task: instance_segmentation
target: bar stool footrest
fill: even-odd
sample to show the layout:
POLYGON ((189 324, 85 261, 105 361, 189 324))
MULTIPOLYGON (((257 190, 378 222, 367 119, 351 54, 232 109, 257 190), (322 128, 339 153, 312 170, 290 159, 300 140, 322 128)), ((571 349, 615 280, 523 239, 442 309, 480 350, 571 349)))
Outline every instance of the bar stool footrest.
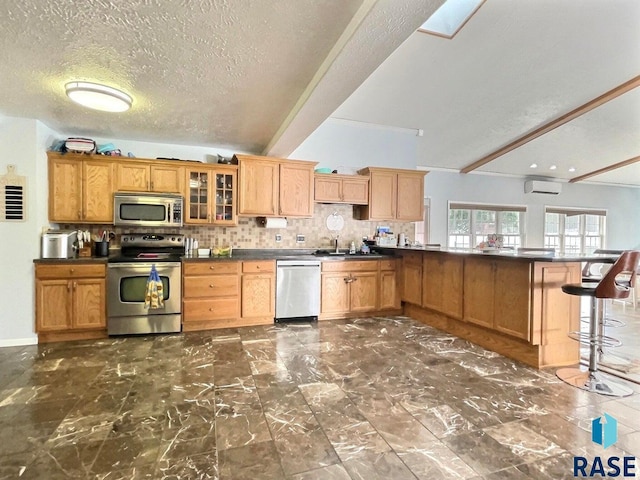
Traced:
POLYGON ((587 344, 589 345, 594 344, 600 347, 605 347, 609 348, 618 347, 622 345, 621 341, 613 337, 607 336, 598 336, 592 337, 590 333, 584 332, 575 331, 573 332, 569 332, 568 335, 571 339, 575 340, 583 344, 587 344))

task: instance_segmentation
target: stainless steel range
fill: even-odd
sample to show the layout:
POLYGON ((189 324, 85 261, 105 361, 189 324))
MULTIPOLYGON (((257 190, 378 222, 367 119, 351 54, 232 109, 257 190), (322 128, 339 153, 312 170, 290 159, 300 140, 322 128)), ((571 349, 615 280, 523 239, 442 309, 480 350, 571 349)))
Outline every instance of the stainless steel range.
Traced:
POLYGON ((121 239, 121 253, 109 259, 107 273, 107 296, 108 335, 114 335, 158 333, 181 332, 181 267, 180 258, 184 252, 184 235, 168 233, 169 234, 125 234, 121 239), (163 285, 162 292, 164 303, 163 308, 145 308, 145 298, 149 276, 154 264, 163 285))

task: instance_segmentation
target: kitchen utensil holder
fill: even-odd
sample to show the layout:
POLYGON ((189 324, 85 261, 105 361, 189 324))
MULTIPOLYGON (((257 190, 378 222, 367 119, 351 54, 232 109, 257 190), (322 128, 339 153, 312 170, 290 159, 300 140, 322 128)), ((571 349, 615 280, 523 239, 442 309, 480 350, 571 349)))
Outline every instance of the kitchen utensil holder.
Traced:
POLYGON ((98 257, 108 257, 109 253, 109 242, 105 241, 96 241, 95 244, 95 256, 98 257))
POLYGON ((86 257, 91 257, 92 255, 92 248, 90 244, 85 242, 83 247, 79 248, 78 251, 78 256, 83 258, 86 257))

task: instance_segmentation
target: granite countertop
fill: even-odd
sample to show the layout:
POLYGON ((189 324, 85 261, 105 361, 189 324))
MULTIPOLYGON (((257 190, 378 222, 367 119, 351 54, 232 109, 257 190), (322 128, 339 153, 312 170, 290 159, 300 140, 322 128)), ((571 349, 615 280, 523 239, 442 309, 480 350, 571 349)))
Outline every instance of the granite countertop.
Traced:
POLYGON ((372 252, 371 254, 358 254, 350 255, 347 251, 341 250, 341 252, 346 252, 342 255, 331 255, 330 250, 320 249, 327 254, 317 255, 313 253, 319 249, 233 249, 231 257, 219 256, 221 257, 211 256, 204 257, 192 256, 183 256, 181 260, 190 262, 205 261, 257 260, 297 260, 343 261, 354 260, 373 260, 394 257, 393 253, 372 252))
POLYGON ((613 263, 617 260, 618 255, 588 254, 566 254, 546 255, 539 252, 519 253, 515 250, 511 249, 483 251, 476 249, 454 249, 423 246, 412 246, 408 247, 372 247, 376 250, 391 255, 409 251, 424 252, 439 252, 458 255, 490 257, 496 257, 519 260, 530 260, 544 262, 590 262, 613 263))
POLYGON ((89 264, 102 263, 107 263, 109 257, 79 257, 75 258, 38 258, 33 260, 34 263, 40 263, 45 264, 52 263, 50 264, 59 263, 74 263, 81 264, 85 263, 89 264))

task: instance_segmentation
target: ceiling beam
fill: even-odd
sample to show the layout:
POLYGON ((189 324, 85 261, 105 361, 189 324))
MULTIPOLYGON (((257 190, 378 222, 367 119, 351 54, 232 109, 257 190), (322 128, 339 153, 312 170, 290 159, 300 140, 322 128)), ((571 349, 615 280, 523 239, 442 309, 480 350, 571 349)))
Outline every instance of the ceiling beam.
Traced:
POLYGON ((640 161, 640 155, 635 157, 631 158, 605 167, 573 178, 568 181, 568 183, 575 183, 597 175, 598 175, 620 168, 636 163, 640 161))
POLYGON ((460 170, 461 173, 468 173, 525 144, 561 126, 598 107, 635 88, 640 86, 640 74, 630 80, 618 86, 581 106, 544 125, 529 133, 522 136, 505 146, 478 160, 468 165, 460 170))

